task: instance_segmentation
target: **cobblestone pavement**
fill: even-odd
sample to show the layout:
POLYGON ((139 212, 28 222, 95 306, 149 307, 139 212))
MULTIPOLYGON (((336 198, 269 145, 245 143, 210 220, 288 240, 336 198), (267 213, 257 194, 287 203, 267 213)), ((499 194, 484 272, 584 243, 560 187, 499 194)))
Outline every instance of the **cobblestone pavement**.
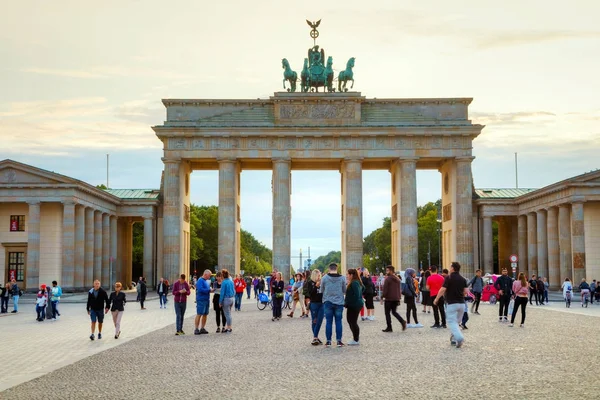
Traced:
MULTIPOLYGON (((85 317, 77 316, 77 333, 61 330, 64 320, 35 329, 36 352, 29 351, 30 335, 25 339, 10 338, 11 345, 3 344, 3 354, 18 348, 27 349, 27 358, 20 351, 18 360, 28 359, 20 368, 29 372, 43 355, 55 348, 74 348, 75 357, 70 353, 62 359, 64 367, 0 393, 0 398, 21 399, 38 398, 42 392, 53 393, 65 399, 112 398, 155 399, 157 395, 169 395, 184 399, 224 398, 228 399, 289 398, 345 399, 352 398, 397 398, 404 397, 428 399, 448 398, 541 399, 581 398, 596 395, 600 387, 592 356, 600 345, 598 330, 600 308, 589 308, 583 316, 575 306, 572 312, 552 312, 560 306, 529 307, 525 328, 511 327, 497 322, 497 306, 480 305, 481 316, 471 314, 463 349, 450 347, 448 329, 430 329, 434 316, 419 312, 419 317, 425 328, 401 331, 398 323, 394 323, 394 333, 381 333, 384 327, 382 307, 377 304, 377 320, 361 322, 361 343, 360 347, 329 348, 310 346, 310 319, 286 318, 278 322, 271 322, 270 310, 259 311, 252 300, 245 300, 242 311, 233 313, 233 334, 215 334, 214 311, 209 314, 209 335, 193 336, 192 319, 185 320, 186 337, 174 337, 172 310, 129 311, 124 318, 124 337, 116 341, 110 335, 100 342, 87 340, 85 317), (134 339, 128 339, 130 330, 139 329, 138 325, 148 325, 147 330, 159 328, 161 323, 166 327, 134 339), (164 318, 152 328, 150 315, 161 319, 160 311, 166 311, 164 318), (45 328, 52 331, 40 335, 45 328)), ((22 338, 36 321, 23 320, 22 338)), ((344 317, 344 342, 350 339, 349 330, 344 317)), ((188 316, 193 313, 193 303, 188 306, 188 316)), ((52 363, 57 354, 44 358, 52 363)), ((324 341, 324 324, 320 335, 324 341)))

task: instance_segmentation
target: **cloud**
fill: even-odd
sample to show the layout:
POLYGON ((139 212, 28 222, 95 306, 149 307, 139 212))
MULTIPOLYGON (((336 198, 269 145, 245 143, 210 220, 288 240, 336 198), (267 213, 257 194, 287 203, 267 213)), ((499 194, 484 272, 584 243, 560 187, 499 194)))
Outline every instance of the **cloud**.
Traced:
POLYGON ((483 34, 480 38, 476 39, 477 48, 482 49, 488 49, 538 43, 562 40, 587 39, 593 39, 600 38, 600 32, 588 31, 575 31, 553 30, 538 30, 534 31, 506 32, 488 32, 483 34))
POLYGON ((112 77, 138 77, 170 79, 196 79, 195 76, 185 73, 180 73, 170 70, 163 70, 152 68, 136 66, 95 66, 83 69, 63 69, 55 68, 33 67, 24 68, 20 70, 22 72, 36 74, 86 79, 104 79, 112 77))
POLYGON ((485 125, 501 126, 510 125, 522 125, 553 120, 557 116, 554 113, 546 111, 523 111, 519 112, 498 113, 480 112, 471 112, 470 116, 474 123, 485 125))

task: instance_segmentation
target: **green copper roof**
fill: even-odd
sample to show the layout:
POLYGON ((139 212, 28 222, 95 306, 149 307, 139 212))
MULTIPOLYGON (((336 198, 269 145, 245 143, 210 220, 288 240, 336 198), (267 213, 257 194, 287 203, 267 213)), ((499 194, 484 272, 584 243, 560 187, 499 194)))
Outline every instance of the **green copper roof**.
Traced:
POLYGON ((157 200, 159 196, 159 190, 155 189, 105 189, 106 192, 119 198, 124 199, 154 200, 157 200))
POLYGON ((481 198, 498 199, 505 199, 516 198, 534 191, 538 189, 524 188, 509 188, 505 189, 493 188, 485 189, 475 189, 476 194, 481 198))

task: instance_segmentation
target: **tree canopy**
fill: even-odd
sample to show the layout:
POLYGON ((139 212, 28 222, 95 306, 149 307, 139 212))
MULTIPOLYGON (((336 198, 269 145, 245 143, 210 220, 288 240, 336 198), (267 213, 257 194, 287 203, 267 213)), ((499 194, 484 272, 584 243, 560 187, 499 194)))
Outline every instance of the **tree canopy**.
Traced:
POLYGON ((313 269, 318 269, 322 272, 325 272, 330 263, 341 263, 341 251, 330 251, 327 255, 321 256, 314 260, 314 261, 310 268, 313 269))

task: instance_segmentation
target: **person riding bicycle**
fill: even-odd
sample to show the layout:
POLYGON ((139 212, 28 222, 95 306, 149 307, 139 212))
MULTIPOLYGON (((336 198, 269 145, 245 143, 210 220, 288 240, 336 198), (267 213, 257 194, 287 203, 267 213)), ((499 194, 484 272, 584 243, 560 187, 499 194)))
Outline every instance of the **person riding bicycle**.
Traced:
POLYGON ((580 283, 579 288, 581 291, 581 301, 583 307, 584 299, 586 299, 589 295, 590 291, 590 287, 585 278, 584 277, 581 281, 581 285, 580 283))
POLYGON ((567 303, 570 303, 572 296, 572 285, 569 278, 566 278, 562 285, 561 290, 562 288, 563 293, 563 297, 567 303))

